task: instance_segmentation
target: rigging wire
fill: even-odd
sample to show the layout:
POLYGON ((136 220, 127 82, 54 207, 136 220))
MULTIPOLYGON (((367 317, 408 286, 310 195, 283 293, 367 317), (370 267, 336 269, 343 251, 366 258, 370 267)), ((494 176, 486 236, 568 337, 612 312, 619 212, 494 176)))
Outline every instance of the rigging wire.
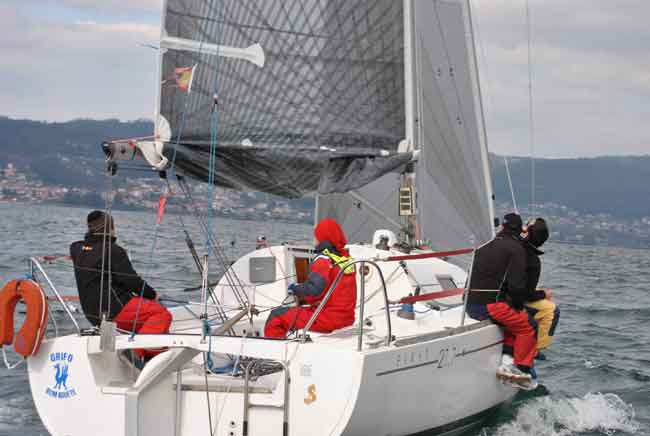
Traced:
MULTIPOLYGON (((105 211, 103 228, 102 233, 102 258, 100 278, 100 291, 99 312, 101 318, 103 311, 104 280, 106 261, 106 249, 107 239, 110 239, 110 232, 108 229, 109 218, 112 207, 112 201, 113 189, 112 176, 110 171, 106 173, 107 181, 107 192, 105 200, 105 211)), ((108 290, 108 312, 110 315, 111 275, 111 255, 110 251, 112 246, 112 241, 109 242, 108 267, 108 284, 107 282, 108 290)))
MULTIPOLYGON (((184 109, 181 115, 181 120, 173 150, 173 155, 170 167, 170 171, 176 174, 175 167, 178 145, 180 142, 181 136, 185 126, 187 110, 191 100, 191 95, 188 89, 188 94, 185 100, 184 109)), ((157 219, 154 231, 154 235, 151 252, 150 253, 150 263, 153 264, 152 261, 161 220, 157 219)), ((138 318, 141 307, 141 299, 138 305, 134 322, 132 336, 134 336, 138 318)), ((166 189, 163 195, 168 196, 171 191, 171 187, 167 178, 166 189)), ((143 280, 143 285, 139 296, 142 298, 145 286, 145 282, 143 280)), ((203 36, 201 39, 201 44, 199 48, 199 54, 201 53, 204 40, 203 36)), ((220 311, 220 316, 225 316, 222 308, 220 311)), ((212 172, 212 149, 211 152, 211 164, 210 168, 212 172)), ((211 193, 212 185, 210 184, 208 192, 211 193)), ((208 213, 209 214, 211 210, 209 204, 208 213)), ((210 231, 208 227, 208 237, 210 231)), ((206 307, 206 314, 207 312, 207 306, 206 307)), ((207 304, 207 298, 205 302, 207 304)))
MULTIPOLYGON (((218 107, 216 98, 218 90, 219 63, 220 61, 219 56, 216 56, 217 67, 215 71, 213 97, 216 100, 212 106, 213 110, 211 116, 211 143, 209 169, 208 192, 207 217, 207 223, 203 222, 197 212, 195 214, 201 225, 206 236, 206 250, 208 255, 213 251, 217 256, 222 266, 225 270, 225 275, 239 303, 248 302, 247 299, 243 299, 233 284, 233 280, 229 271, 229 263, 226 257, 220 252, 220 248, 213 238, 211 225, 213 208, 212 204, 213 196, 212 192, 214 184, 214 169, 216 157, 216 148, 219 117, 218 107)), ((203 14, 205 18, 197 30, 200 40, 199 55, 201 54, 204 41, 207 36, 213 34, 211 26, 215 25, 220 26, 217 19, 208 24, 208 29, 203 28, 209 20, 207 11, 211 12, 215 11, 213 1, 206 3, 207 12, 203 14)), ((186 198, 193 202, 191 193, 181 177, 176 176, 176 180, 184 193, 186 198)), ((189 98, 188 98, 183 116, 183 126, 185 120, 188 107, 189 98)), ((216 297, 210 288, 210 295, 213 302, 218 303, 216 297)), ((181 133, 180 129, 177 138, 177 145, 180 143, 181 133)), ((180 221, 188 236, 187 230, 181 216, 180 221)), ((176 156, 177 147, 174 148, 174 160, 176 156)), ((239 282, 240 287, 244 290, 243 285, 239 282)), ((217 36, 221 30, 219 26, 217 36)), ((200 100, 202 96, 199 94, 198 99, 200 100)), ((193 208, 194 212, 198 209, 193 208)))
MULTIPOLYGON (((217 146, 219 131, 220 112, 218 102, 219 84, 221 60, 219 53, 213 58, 215 62, 212 95, 213 101, 210 117, 210 152, 209 159, 206 221, 204 226, 205 238, 205 248, 206 252, 203 275, 204 279, 205 293, 203 298, 205 307, 203 312, 207 314, 207 293, 209 292, 214 302, 216 299, 208 285, 207 266, 208 258, 212 253, 218 258, 225 270, 224 275, 230 281, 230 266, 224 254, 219 250, 214 238, 212 229, 214 214, 214 199, 215 171, 217 155, 217 146)), ((209 26, 216 26, 216 29, 198 29, 199 33, 214 35, 218 42, 221 38, 222 26, 218 19, 209 24, 209 26)), ((204 362, 206 389, 206 395, 208 395, 207 370, 213 369, 213 364, 210 351, 204 354, 204 362)), ((250 303, 247 298, 243 298, 236 288, 232 287, 233 293, 240 304, 244 307, 249 307, 250 303)), ((213 435, 212 419, 209 400, 208 396, 208 413, 210 434, 213 435)), ((206 321, 204 331, 208 330, 209 350, 211 350, 212 337, 209 326, 206 321)), ((214 2, 210 1, 206 6, 210 12, 214 9, 214 2)), ((245 296, 244 287, 235 275, 235 276, 245 296)), ((182 190, 183 185, 177 177, 182 190)), ((235 330, 231 329, 230 333, 234 334, 235 330)), ((184 190, 187 198, 188 191, 184 190)), ((207 18, 207 13, 203 15, 207 18)))
POLYGON ((476 72, 482 76, 481 84, 482 82, 482 94, 487 101, 488 111, 488 114, 494 106, 491 92, 492 86, 489 71, 486 51, 484 45, 480 24, 478 3, 471 0, 468 0, 468 14, 472 15, 472 10, 474 10, 476 19, 472 21, 473 24, 472 29, 478 44, 480 56, 478 57, 482 64, 482 69, 476 72))
MULTIPOLYGON (((142 287, 140 293, 140 298, 133 324, 133 329, 131 338, 135 337, 137 324, 140 313, 146 282, 143 279, 142 287)), ((156 224, 154 230, 154 235, 149 257, 150 262, 153 263, 153 257, 155 250, 160 226, 162 222, 162 216, 160 219, 156 219, 156 224)), ((183 110, 182 114, 180 127, 178 132, 176 144, 178 144, 185 125, 187 108, 190 100, 190 94, 188 89, 188 94, 185 103, 185 110, 183 110)), ((174 145, 172 161, 170 165, 170 170, 175 173, 175 164, 177 153, 177 147, 174 145)), ((165 191, 162 195, 168 196, 170 192, 170 186, 167 178, 166 177, 165 191)), ((158 107, 156 112, 160 112, 160 107, 158 107)), ((162 57, 162 53, 158 56, 162 57)), ((201 40, 201 45, 204 43, 201 40)))
POLYGON ((112 238, 113 234, 112 232, 114 223, 111 217, 114 198, 113 187, 113 178, 110 174, 108 175, 109 181, 109 190, 108 194, 109 198, 107 198, 108 204, 107 215, 105 215, 104 232, 104 244, 108 238, 109 239, 108 254, 108 288, 107 311, 109 315, 111 312, 111 294, 113 293, 112 284, 112 274, 110 273, 112 270, 112 238), (107 221, 110 216, 111 228, 110 233, 108 230, 108 225, 107 221))
MULTIPOLYGON (((494 107, 493 99, 490 90, 492 86, 489 73, 489 64, 487 58, 487 52, 484 46, 480 24, 478 9, 479 2, 474 2, 473 9, 477 11, 477 20, 474 21, 474 28, 476 32, 480 54, 480 58, 483 65, 484 89, 487 102, 490 107, 494 107)), ((532 58, 530 25, 527 21, 529 27, 528 32, 528 54, 529 76, 529 120, 533 120, 532 113, 532 66, 531 58, 532 58)), ((519 214, 520 212, 516 201, 516 197, 512 181, 508 157, 504 155, 504 160, 508 184, 511 195, 514 211, 519 214)), ((532 169, 531 174, 532 180, 531 184, 532 188, 530 200, 534 206, 535 200, 535 177, 534 168, 535 164, 534 159, 534 142, 531 138, 530 143, 532 148, 531 155, 531 163, 532 169)), ((532 139, 533 128, 530 127, 532 139)), ((527 8, 528 8, 528 0, 525 0, 527 8)), ((532 121, 529 121, 529 126, 532 126, 532 121)), ((529 210, 531 205, 529 203, 529 210)))
POLYGON ((515 213, 519 214, 519 211, 517 205, 513 186, 507 156, 504 156, 504 162, 506 171, 507 179, 508 181, 511 194, 513 206, 515 213))
POLYGON ((529 126, 529 139, 530 149, 531 171, 531 192, 529 210, 531 217, 535 215, 536 191, 535 142, 534 110, 533 89, 533 71, 532 48, 532 30, 530 8, 529 0, 525 0, 526 29, 527 31, 527 54, 528 72, 529 126))
MULTIPOLYGON (((137 325, 144 296, 145 286, 146 288, 146 283, 143 279, 141 289, 139 295, 140 299, 139 299, 135 317, 133 323, 131 338, 135 337, 137 325)), ((155 250, 161 222, 161 220, 156 219, 156 223, 154 229, 154 233, 150 251, 149 256, 149 261, 153 263, 153 258, 155 250)))
MULTIPOLYGON (((203 279, 205 279, 206 290, 212 301, 216 306, 216 311, 224 324, 228 318, 228 317, 220 301, 213 291, 213 286, 209 282, 207 276, 203 274, 203 266, 197 258, 195 261, 198 269, 201 274, 203 279)), ((179 216, 179 220, 187 237, 186 244, 188 240, 191 244, 191 239, 188 232, 181 214, 179 216)), ((197 289, 203 289, 203 281, 202 279, 202 285, 197 289)), ((203 304, 207 306, 207 297, 203 304)), ((191 246, 193 248, 193 242, 191 246)))
MULTIPOLYGON (((213 252, 219 261, 225 269, 223 276, 226 280, 239 304, 243 306, 247 306, 249 302, 244 286, 237 275, 233 270, 230 263, 227 258, 223 249, 214 238, 213 235, 210 235, 210 243, 212 244, 213 252), (240 288, 242 292, 240 294, 240 288)), ((207 229, 207 225, 203 217, 199 213, 189 187, 183 179, 179 179, 179 185, 183 190, 186 198, 193 206, 191 209, 185 205, 186 210, 191 210, 205 233, 208 234, 207 229)))
POLYGON ((479 67, 478 56, 476 48, 476 40, 472 15, 472 11, 471 0, 467 0, 466 4, 471 44, 472 60, 470 69, 473 73, 471 73, 473 85, 476 86, 477 98, 479 109, 477 116, 480 118, 479 139, 481 162, 483 169, 483 180, 487 198, 490 225, 490 232, 494 237, 495 233, 494 225, 495 213, 495 197, 490 168, 488 133, 486 123, 480 72, 479 67))

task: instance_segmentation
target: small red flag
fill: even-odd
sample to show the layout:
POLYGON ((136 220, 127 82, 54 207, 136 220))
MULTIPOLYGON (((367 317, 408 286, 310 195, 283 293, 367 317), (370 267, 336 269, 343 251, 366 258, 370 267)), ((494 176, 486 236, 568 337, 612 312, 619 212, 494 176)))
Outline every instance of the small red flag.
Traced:
POLYGON ((168 194, 164 193, 160 195, 158 206, 157 221, 157 225, 160 225, 162 221, 164 215, 166 203, 167 203, 167 195, 168 194))

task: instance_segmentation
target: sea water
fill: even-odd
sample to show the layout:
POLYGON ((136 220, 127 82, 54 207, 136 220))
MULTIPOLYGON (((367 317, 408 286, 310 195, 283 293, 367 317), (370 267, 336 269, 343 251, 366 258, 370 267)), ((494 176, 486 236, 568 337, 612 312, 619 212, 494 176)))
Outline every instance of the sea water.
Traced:
MULTIPOLYGON (((553 289, 554 298, 562 310, 556 339, 547 354, 548 360, 537 363, 542 388, 519 395, 512 405, 504 408, 486 422, 483 427, 470 433, 476 436, 650 435, 650 252, 618 248, 577 246, 550 243, 545 246, 541 284, 553 289)), ((119 243, 128 249, 136 270, 168 298, 184 300, 197 294, 183 290, 197 285, 197 274, 184 242, 183 225, 195 236, 194 244, 201 250, 206 241, 192 220, 173 215, 166 215, 157 229, 155 212, 114 212, 119 243)), ((70 243, 83 237, 87 209, 0 203, 0 282, 4 283, 26 273, 28 256, 66 255, 70 243)), ((0 435, 47 435, 34 407, 24 366, 10 371, 0 364, 0 435)), ((219 218, 211 224, 227 258, 233 259, 253 249, 257 235, 265 235, 271 244, 311 241, 310 226, 281 223, 228 220, 219 218)), ((76 295, 74 277, 69 262, 61 259, 45 266, 62 293, 76 295)), ((55 314, 61 330, 70 330, 72 326, 61 313, 55 314)), ((216 278, 219 272, 215 264, 212 268, 216 278)), ((10 360, 17 359, 13 353, 7 353, 10 360)))

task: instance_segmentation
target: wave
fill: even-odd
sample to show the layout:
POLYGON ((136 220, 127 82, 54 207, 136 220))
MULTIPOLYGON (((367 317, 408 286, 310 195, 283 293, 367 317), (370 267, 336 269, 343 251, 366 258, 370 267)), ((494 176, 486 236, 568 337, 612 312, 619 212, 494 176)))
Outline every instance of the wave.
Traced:
MULTIPOLYGON (((634 368, 622 368, 609 363, 605 363, 591 360, 584 360, 584 368, 591 370, 597 370, 603 373, 603 377, 609 377, 616 376, 618 381, 623 377, 642 382, 646 382, 650 381, 650 375, 646 374, 642 369, 634 368)), ((627 363, 634 362, 640 363, 640 368, 647 368, 648 360, 629 357, 625 359, 627 363)))
POLYGON ((610 393, 590 393, 581 398, 555 398, 549 397, 537 398, 526 403, 519 408, 516 416, 513 421, 499 426, 492 434, 496 436, 567 436, 585 432, 609 435, 615 432, 623 432, 627 434, 635 434, 639 429, 640 425, 635 419, 635 413, 632 405, 626 403, 617 395, 610 393))
POLYGON ((20 428, 26 434, 37 434, 30 431, 34 428, 40 428, 41 426, 39 418, 34 408, 31 397, 27 396, 21 396, 16 398, 6 398, 0 399, 0 434, 12 434, 10 433, 4 433, 5 430, 13 432, 20 428))

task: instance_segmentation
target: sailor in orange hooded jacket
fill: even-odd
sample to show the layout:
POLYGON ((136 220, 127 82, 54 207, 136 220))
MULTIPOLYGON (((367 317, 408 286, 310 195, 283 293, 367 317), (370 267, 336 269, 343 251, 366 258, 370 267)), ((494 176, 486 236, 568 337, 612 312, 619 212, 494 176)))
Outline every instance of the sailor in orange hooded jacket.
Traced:
POLYGON ((327 333, 353 324, 355 318, 356 294, 356 275, 354 266, 345 266, 351 262, 349 253, 345 248, 347 241, 345 235, 336 221, 330 218, 325 218, 314 228, 314 233, 317 243, 315 250, 317 254, 310 267, 310 273, 306 282, 302 283, 292 283, 289 287, 288 293, 296 296, 305 305, 291 308, 282 307, 274 309, 270 314, 265 326, 265 337, 284 338, 289 331, 304 328, 342 268, 344 273, 329 299, 311 327, 311 331, 327 333))

